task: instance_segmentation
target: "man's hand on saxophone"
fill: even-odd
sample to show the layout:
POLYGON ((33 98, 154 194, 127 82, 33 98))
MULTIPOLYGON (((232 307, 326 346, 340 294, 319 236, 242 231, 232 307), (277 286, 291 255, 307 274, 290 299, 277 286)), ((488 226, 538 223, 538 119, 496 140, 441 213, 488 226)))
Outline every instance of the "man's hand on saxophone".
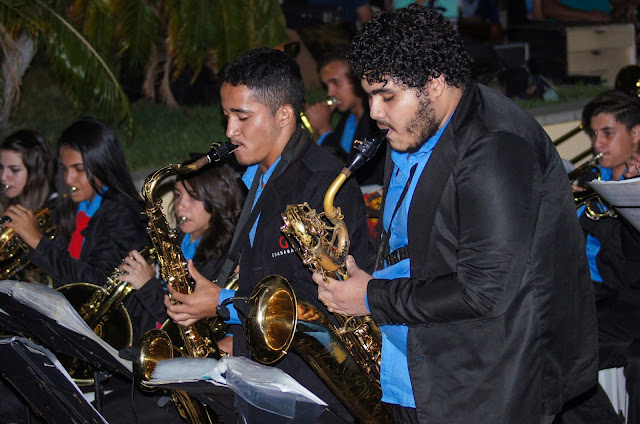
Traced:
POLYGON ((370 314, 365 302, 368 282, 374 277, 358 267, 353 257, 349 255, 346 261, 347 271, 350 277, 347 280, 341 281, 328 277, 324 280, 323 276, 319 273, 313 273, 313 280, 318 286, 318 297, 327 307, 330 312, 350 316, 362 316, 370 314))
POLYGON ((167 309, 167 313, 170 318, 178 324, 185 326, 189 326, 201 319, 209 317, 215 317, 217 314, 216 309, 221 288, 218 284, 212 282, 206 278, 197 270, 193 264, 193 260, 188 260, 188 271, 196 283, 193 293, 189 294, 180 293, 169 285, 167 288, 169 296, 165 296, 164 303, 167 309), (173 303, 172 299, 179 303, 173 303))

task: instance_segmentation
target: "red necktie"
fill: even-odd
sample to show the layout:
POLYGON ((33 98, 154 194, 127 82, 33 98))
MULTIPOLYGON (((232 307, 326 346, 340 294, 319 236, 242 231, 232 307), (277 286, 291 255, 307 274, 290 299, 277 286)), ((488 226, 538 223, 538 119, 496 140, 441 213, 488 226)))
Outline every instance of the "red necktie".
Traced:
POLYGON ((76 259, 79 259, 82 249, 84 237, 81 233, 87 226, 91 218, 85 214, 84 210, 76 214, 76 223, 74 232, 72 233, 71 240, 68 246, 68 250, 71 256, 76 259))

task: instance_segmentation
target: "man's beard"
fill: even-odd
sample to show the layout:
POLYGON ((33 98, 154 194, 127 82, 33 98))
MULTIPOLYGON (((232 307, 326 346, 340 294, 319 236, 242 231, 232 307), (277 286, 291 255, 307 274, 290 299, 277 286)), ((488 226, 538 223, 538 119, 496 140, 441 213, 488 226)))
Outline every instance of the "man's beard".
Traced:
POLYGON ((421 96, 418 109, 410 120, 405 130, 409 135, 414 136, 412 141, 405 150, 409 153, 414 153, 420 149, 430 138, 436 134, 439 128, 439 122, 437 118, 436 113, 429 98, 427 93, 422 93, 421 96))

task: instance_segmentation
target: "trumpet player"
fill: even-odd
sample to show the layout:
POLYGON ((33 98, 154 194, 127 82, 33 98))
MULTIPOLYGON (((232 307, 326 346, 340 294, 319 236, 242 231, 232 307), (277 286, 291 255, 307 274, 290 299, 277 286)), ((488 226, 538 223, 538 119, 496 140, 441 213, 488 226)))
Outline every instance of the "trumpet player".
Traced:
POLYGON ((10 204, 19 204, 33 210, 43 207, 53 193, 55 169, 54 164, 54 154, 51 145, 47 139, 35 131, 24 129, 15 132, 6 137, 0 145, 0 181, 4 190, 0 200, 0 210, 5 210, 10 204))
MULTIPOLYGON (((3 191, 0 197, 0 211, 5 211, 10 205, 19 205, 30 210, 34 210, 50 206, 55 196, 54 184, 55 172, 55 159, 53 150, 48 140, 36 131, 26 129, 22 129, 11 134, 4 139, 0 145, 0 181, 3 191)), ((50 279, 36 267, 30 264, 16 274, 17 263, 23 260, 13 257, 0 264, 0 273, 17 280, 30 281, 39 281, 48 284, 50 279)))
POLYGON ((596 320, 582 238, 564 168, 550 139, 536 121, 507 98, 471 80, 470 62, 457 30, 436 10, 413 4, 406 8, 380 13, 363 26, 353 43, 349 60, 370 100, 370 113, 381 129, 386 129, 391 155, 386 165, 379 268, 373 275, 360 268, 357 258, 346 262, 350 278, 340 282, 314 273, 320 299, 330 310, 350 316, 370 314, 383 333, 380 371, 383 401, 392 406, 396 423, 551 423, 564 402, 597 384, 596 320))
MULTIPOLYGON (((327 91, 327 95, 331 101, 330 106, 326 100, 304 106, 304 111, 313 129, 318 144, 331 150, 344 162, 350 151, 354 140, 374 137, 378 130, 374 121, 370 118, 367 98, 354 75, 346 58, 346 46, 327 53, 319 62, 318 66, 320 79, 327 91), (335 128, 332 128, 331 119, 334 112, 339 113, 340 119, 335 128)), ((382 184, 386 144, 380 147, 376 155, 353 175, 361 186, 382 184)))
MULTIPOLYGON (((299 68, 296 62, 281 51, 264 48, 257 48, 243 54, 225 67, 221 74, 221 108, 227 120, 226 136, 238 146, 234 153, 237 161, 247 167, 242 179, 249 191, 241 213, 228 256, 217 279, 218 283, 226 281, 239 262, 239 296, 248 296, 262 278, 277 273, 292 283, 298 298, 311 303, 326 313, 326 309, 317 299, 317 290, 309 272, 280 230, 282 223, 281 214, 289 204, 309 203, 311 207, 321 211, 324 193, 341 170, 341 163, 324 149, 317 146, 297 121, 303 103, 304 87, 299 68)), ((195 292, 184 296, 168 287, 170 295, 183 305, 175 305, 165 302, 169 316, 179 324, 187 326, 202 318, 215 315, 217 305, 234 294, 224 291, 190 267, 190 272, 196 283, 195 292), (208 304, 197 301, 206 295, 208 304)), ((289 374, 327 403, 329 407, 321 417, 322 422, 351 422, 352 418, 327 387, 297 354, 291 353, 276 365, 289 374)), ((342 209, 354 248, 353 252, 360 262, 367 263, 368 257, 364 201, 356 183, 352 181, 343 186, 335 201, 342 209)), ((234 356, 249 356, 242 328, 232 325, 234 356)), ((231 310, 231 319, 236 317, 236 324, 245 317, 231 310)), ((269 422, 265 418, 254 422, 269 422)))
MULTIPOLYGON (((583 206, 576 210, 586 239, 586 252, 590 269, 590 278, 594 287, 598 329, 599 368, 603 369, 627 366, 630 360, 629 346, 640 336, 640 259, 637 255, 639 244, 637 231, 622 218, 604 217, 598 220, 589 219, 583 206)), ((640 141, 640 102, 637 97, 619 91, 611 90, 596 96, 583 108, 582 123, 591 136, 594 153, 601 155, 598 165, 601 180, 616 181, 638 176, 634 160, 640 141)), ((627 390, 629 394, 628 423, 640 423, 640 372, 635 366, 633 373, 625 368, 627 390)), ((610 417, 616 417, 608 398, 599 390, 577 406, 576 411, 584 416, 595 411, 608 411, 610 417)), ((595 207, 606 208, 598 202, 595 207)))

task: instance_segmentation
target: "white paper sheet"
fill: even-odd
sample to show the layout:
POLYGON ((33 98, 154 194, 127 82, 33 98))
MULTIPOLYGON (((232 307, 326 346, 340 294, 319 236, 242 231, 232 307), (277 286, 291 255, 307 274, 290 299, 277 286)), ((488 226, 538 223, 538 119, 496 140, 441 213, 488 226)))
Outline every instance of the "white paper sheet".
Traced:
POLYGON ((640 178, 633 178, 628 180, 616 181, 604 181, 596 180, 589 182, 590 187, 594 189, 603 199, 640 232, 640 178))

